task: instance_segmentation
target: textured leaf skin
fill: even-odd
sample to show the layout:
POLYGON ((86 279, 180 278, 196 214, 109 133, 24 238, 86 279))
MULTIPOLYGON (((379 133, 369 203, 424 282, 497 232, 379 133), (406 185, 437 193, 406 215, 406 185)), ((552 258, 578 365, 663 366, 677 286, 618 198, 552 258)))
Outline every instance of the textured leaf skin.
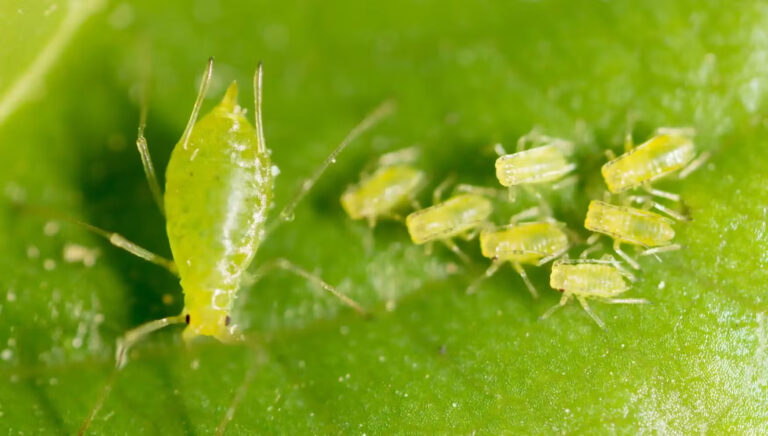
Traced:
POLYGON ((299 280, 278 273, 239 295, 238 310, 259 350, 204 341, 185 348, 178 328, 170 328, 138 346, 90 429, 96 434, 209 434, 215 430, 245 379, 250 380, 227 434, 278 433, 579 433, 756 433, 768 423, 765 317, 768 251, 765 98, 768 11, 757 1, 725 6, 714 1, 574 3, 569 1, 499 2, 404 1, 319 3, 297 0, 279 4, 254 2, 232 8, 223 3, 170 1, 111 4, 84 23, 47 76, 40 97, 17 108, 0 127, 0 319, 0 428, 4 434, 71 434, 79 427, 111 373, 115 337, 139 323, 180 311, 182 294, 177 281, 153 265, 145 265, 78 228, 23 214, 10 205, 9 197, 59 210, 117 232, 161 254, 170 255, 163 220, 154 207, 133 145, 139 113, 137 86, 145 57, 151 60, 150 106, 147 135, 157 168, 163 169, 188 117, 205 59, 215 54, 218 74, 202 111, 212 109, 232 79, 247 84, 259 59, 265 64, 265 134, 280 172, 274 188, 278 207, 366 111, 388 96, 398 99, 399 114, 344 154, 297 212, 296 219, 263 242, 255 263, 282 255, 311 268, 373 310, 372 318, 360 318, 299 280), (337 200, 373 156, 419 142, 427 158, 420 163, 434 185, 453 171, 465 182, 494 186, 492 142, 512 143, 538 123, 549 134, 574 139, 579 182, 571 191, 547 194, 558 217, 580 232, 589 199, 600 198, 605 187, 600 177, 604 148, 620 151, 629 117, 639 144, 658 126, 694 126, 697 148, 714 152, 710 163, 684 181, 664 180, 657 187, 680 193, 695 220, 675 228, 682 251, 642 261, 642 276, 626 296, 654 302, 644 307, 592 305, 609 327, 604 333, 574 304, 542 323, 536 320, 560 295, 547 289, 547 269, 528 271, 543 297, 534 302, 513 270, 503 269, 472 296, 463 289, 487 267, 475 242, 461 245, 476 263, 457 266, 452 253, 437 249, 431 257, 412 245, 400 223, 380 223, 370 237, 365 224, 348 221, 337 200), (68 243, 101 250, 94 266, 66 262, 61 254, 68 243))

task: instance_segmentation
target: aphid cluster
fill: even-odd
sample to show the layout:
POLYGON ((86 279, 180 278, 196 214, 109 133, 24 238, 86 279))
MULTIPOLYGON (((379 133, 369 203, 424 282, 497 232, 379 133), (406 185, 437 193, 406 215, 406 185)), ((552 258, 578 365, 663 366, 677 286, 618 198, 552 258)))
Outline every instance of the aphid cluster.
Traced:
MULTIPOLYGON (((508 188, 508 196, 499 189, 457 184, 452 195, 443 200, 443 193, 452 181, 448 179, 434 190, 432 206, 421 208, 415 197, 426 184, 426 174, 414 165, 419 153, 414 147, 383 155, 341 198, 341 206, 352 219, 366 219, 372 228, 379 219, 403 220, 413 243, 431 248, 435 242, 442 243, 467 263, 469 258, 454 241, 456 237, 471 240, 479 235, 481 254, 492 261, 485 273, 470 285, 467 292, 474 292, 483 280, 493 275, 506 262, 519 274, 533 298, 539 297, 523 266, 540 266, 553 261, 549 285, 563 293, 560 303, 542 315, 542 319, 574 298, 602 328, 604 323, 590 310, 587 299, 620 304, 647 302, 641 299, 616 298, 628 290, 636 278, 609 254, 598 260, 586 257, 597 248, 599 235, 611 236, 615 253, 635 270, 640 265, 620 248, 623 243, 643 248, 641 256, 675 250, 673 221, 687 218, 653 199, 657 197, 679 202, 678 195, 654 189, 650 183, 677 170, 681 179, 702 164, 707 155, 696 158, 690 129, 659 129, 656 135, 636 148, 628 138, 624 155, 610 158, 601 171, 609 191, 617 196, 617 202, 591 201, 584 225, 593 234, 579 260, 568 260, 566 254, 576 240, 564 224, 553 219, 550 207, 538 190, 544 184, 556 189, 573 182, 576 166, 570 159, 572 142, 533 132, 519 139, 516 152, 509 154, 497 144, 496 176, 501 186, 508 188), (520 189, 535 197, 539 205, 513 215, 506 226, 493 225, 494 199, 515 198, 520 189), (644 195, 628 195, 628 191, 644 189, 644 195), (670 219, 649 209, 665 213, 670 219), (407 208, 416 209, 405 216, 407 208)), ((163 267, 179 278, 184 294, 184 309, 177 315, 155 320, 129 330, 118 341, 116 349, 117 370, 126 365, 131 347, 152 332, 172 324, 186 324, 182 337, 187 341, 206 335, 227 343, 243 340, 231 313, 239 289, 273 269, 281 269, 311 281, 361 313, 361 306, 319 278, 284 258, 271 261, 252 274, 247 271, 259 247, 278 223, 290 220, 294 209, 325 170, 348 144, 392 111, 392 105, 386 102, 366 117, 304 182, 271 225, 266 221, 273 204, 272 186, 277 172, 265 143, 262 122, 261 66, 254 77, 255 117, 252 125, 237 101, 237 84, 231 84, 220 103, 198 120, 212 74, 213 61, 208 62, 189 121, 168 162, 164 194, 158 182, 144 135, 146 112, 142 111, 137 144, 150 190, 166 220, 166 229, 173 257, 172 261, 147 250, 118 234, 79 222, 117 247, 163 267)), ((112 377, 80 431, 85 431, 112 385, 112 377)))
POLYGON ((468 240, 479 234, 481 254, 492 261, 486 272, 468 287, 467 293, 475 292, 481 281, 495 274, 504 263, 509 263, 520 276, 533 297, 538 298, 538 292, 528 277, 523 265, 541 266, 553 260, 549 285, 564 294, 559 303, 541 316, 545 318, 574 298, 601 328, 604 324, 589 307, 587 299, 595 299, 606 303, 625 304, 647 303, 644 299, 615 298, 629 290, 636 277, 609 253, 596 260, 587 257, 601 247, 597 241, 601 234, 613 238, 613 251, 633 269, 640 269, 638 262, 621 248, 624 243, 641 249, 640 256, 652 255, 681 248, 674 242, 674 220, 685 221, 687 217, 656 201, 655 196, 678 202, 679 195, 652 188, 653 181, 675 172, 682 179, 700 166, 708 156, 704 152, 696 159, 692 129, 659 128, 652 138, 635 148, 628 134, 623 155, 616 157, 610 152, 601 172, 608 189, 603 200, 593 200, 588 207, 584 227, 593 234, 586 240, 587 246, 576 260, 567 259, 567 252, 578 238, 562 223, 552 218, 551 209, 536 187, 546 184, 556 189, 574 182, 576 165, 569 159, 574 145, 569 141, 544 135, 535 131, 520 138, 516 152, 508 154, 499 143, 494 147, 499 156, 494 165, 499 184, 509 189, 508 199, 515 199, 520 188, 538 199, 539 206, 516 213, 505 226, 494 226, 490 220, 494 210, 493 198, 499 196, 495 189, 464 185, 457 186, 456 193, 445 201, 440 198, 448 183, 442 183, 435 189, 432 206, 421 209, 415 201, 417 190, 423 186, 424 174, 413 166, 382 166, 371 176, 366 176, 342 196, 342 204, 352 219, 367 218, 372 226, 378 218, 388 217, 400 219, 402 210, 410 204, 416 209, 405 217, 405 225, 414 244, 426 244, 429 249, 435 241, 444 244, 466 263, 470 260, 453 240, 458 237, 468 240), (643 195, 629 193, 640 188, 643 195), (650 210, 655 208, 665 216, 650 210))

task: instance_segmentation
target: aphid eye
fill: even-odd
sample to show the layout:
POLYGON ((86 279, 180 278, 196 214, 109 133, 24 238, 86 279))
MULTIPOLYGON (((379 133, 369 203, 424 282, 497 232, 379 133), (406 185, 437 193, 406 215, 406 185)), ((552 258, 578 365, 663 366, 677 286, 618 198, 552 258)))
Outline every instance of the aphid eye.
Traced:
POLYGON ((228 314, 225 319, 225 326, 229 326, 231 322, 231 318, 228 314))
POLYGON ((190 323, 190 316, 188 313, 185 318, 185 321, 188 326, 190 323))

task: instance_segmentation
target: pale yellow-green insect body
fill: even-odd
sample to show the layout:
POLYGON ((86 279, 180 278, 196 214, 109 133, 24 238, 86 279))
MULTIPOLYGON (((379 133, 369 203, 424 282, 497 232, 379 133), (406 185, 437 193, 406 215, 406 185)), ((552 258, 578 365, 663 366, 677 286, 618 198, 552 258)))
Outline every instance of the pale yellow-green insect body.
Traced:
POLYGON ((469 194, 460 194, 442 202, 421 210, 413 212, 406 217, 406 226, 412 240, 416 245, 438 240, 445 240, 468 233, 486 223, 493 210, 492 202, 481 195, 469 194))
POLYGON ((414 200, 414 196, 424 184, 426 177, 423 171, 408 165, 393 165, 379 168, 371 175, 362 179, 359 184, 351 186, 345 191, 341 198, 341 204, 346 213, 353 219, 367 219, 370 225, 374 226, 377 220, 381 218, 396 218, 398 211, 414 200))
POLYGON ((596 299, 605 303, 618 304, 642 304, 648 301, 643 299, 624 299, 614 298, 631 289, 629 282, 634 281, 634 277, 622 269, 618 263, 610 258, 600 260, 583 259, 577 260, 558 260, 553 264, 550 276, 550 286, 563 293, 560 302, 542 315, 542 319, 548 317, 557 309, 567 304, 574 297, 601 328, 605 328, 604 323, 594 313, 590 308, 587 299, 596 299))
POLYGON ((592 200, 589 205, 585 221, 585 228, 593 232, 607 235, 614 239, 614 248, 617 253, 635 268, 639 268, 638 263, 620 249, 620 244, 624 243, 649 248, 642 255, 653 254, 662 251, 669 251, 680 248, 672 243, 675 233, 672 220, 650 211, 626 206, 617 206, 602 201, 592 200))
POLYGON ((535 299, 539 294, 528 278, 522 264, 541 265, 565 253, 569 246, 569 241, 563 230, 563 225, 555 222, 531 222, 514 225, 503 228, 482 230, 480 234, 480 243, 482 255, 493 260, 492 264, 481 278, 470 286, 467 292, 472 292, 479 281, 493 275, 503 263, 509 262, 515 270, 523 279, 529 291, 535 299))
POLYGON ((649 183, 661 177, 684 168, 694 160, 695 154, 694 142, 690 134, 682 129, 667 129, 665 133, 658 134, 645 142, 603 165, 601 171, 608 189, 613 193, 620 193, 649 183))
POLYGON ((500 156, 495 162, 496 174, 499 183, 505 187, 556 182, 575 169, 575 165, 570 163, 560 147, 551 144, 500 156))

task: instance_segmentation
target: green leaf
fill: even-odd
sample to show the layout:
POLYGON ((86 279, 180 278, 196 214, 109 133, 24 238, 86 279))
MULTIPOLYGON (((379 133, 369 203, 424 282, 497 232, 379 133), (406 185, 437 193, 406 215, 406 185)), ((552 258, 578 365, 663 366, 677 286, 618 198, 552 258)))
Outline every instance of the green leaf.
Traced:
MULTIPOLYGON (((181 310, 180 285, 163 270, 131 257, 77 226, 18 209, 18 202, 54 210, 117 232, 153 251, 169 256, 162 217, 155 209, 134 146, 143 76, 149 78, 148 142, 158 168, 163 168, 187 120, 207 57, 216 55, 215 79, 204 110, 216 103, 230 79, 239 79, 245 96, 258 60, 265 64, 265 126, 268 145, 282 171, 275 190, 278 208, 364 114, 387 97, 398 100, 398 113, 344 153, 298 209, 296 220, 282 227, 260 247, 257 263, 282 255, 311 269, 372 310, 372 317, 362 318, 303 281, 278 273, 243 291, 235 321, 248 327, 250 346, 228 346, 205 340, 185 348, 177 326, 155 334, 137 346, 89 428, 94 434, 210 434, 225 422, 227 434, 282 433, 755 433, 768 424, 765 284, 768 280, 766 110, 768 11, 759 1, 722 6, 715 2, 463 2, 443 1, 226 3, 178 1, 113 3, 80 25, 49 76, 25 76, 64 20, 44 24, 13 12, 19 5, 2 6, 5 44, 0 44, 0 96, 24 79, 41 94, 25 105, 9 105, 0 132, 0 348, 0 427, 10 434, 72 434, 83 424, 113 373, 114 341, 130 327, 181 310), (411 243, 401 223, 382 223, 373 232, 344 216, 337 199, 370 159, 386 151, 418 144, 434 186, 452 172, 463 182, 494 186, 492 142, 511 143, 533 127, 577 141, 578 185, 562 193, 546 192, 558 217, 582 235, 586 204, 605 190, 599 172, 606 147, 619 151, 629 124, 640 141, 659 126, 694 126, 698 148, 714 153, 708 164, 685 180, 658 183, 659 188, 679 192, 694 219, 677 225, 680 251, 642 260, 641 276, 627 296, 648 298, 652 306, 591 305, 609 327, 604 332, 575 304, 540 322, 538 316, 558 301, 559 293, 548 289, 548 267, 528 270, 543 298, 534 302, 513 270, 504 268, 475 295, 465 295, 466 286, 488 266, 474 242, 460 243, 474 261, 464 266, 440 246, 430 255, 411 243), (87 253, 84 260, 72 262, 73 249, 87 253)), ((511 207, 500 206, 499 223, 531 198, 511 207)))

